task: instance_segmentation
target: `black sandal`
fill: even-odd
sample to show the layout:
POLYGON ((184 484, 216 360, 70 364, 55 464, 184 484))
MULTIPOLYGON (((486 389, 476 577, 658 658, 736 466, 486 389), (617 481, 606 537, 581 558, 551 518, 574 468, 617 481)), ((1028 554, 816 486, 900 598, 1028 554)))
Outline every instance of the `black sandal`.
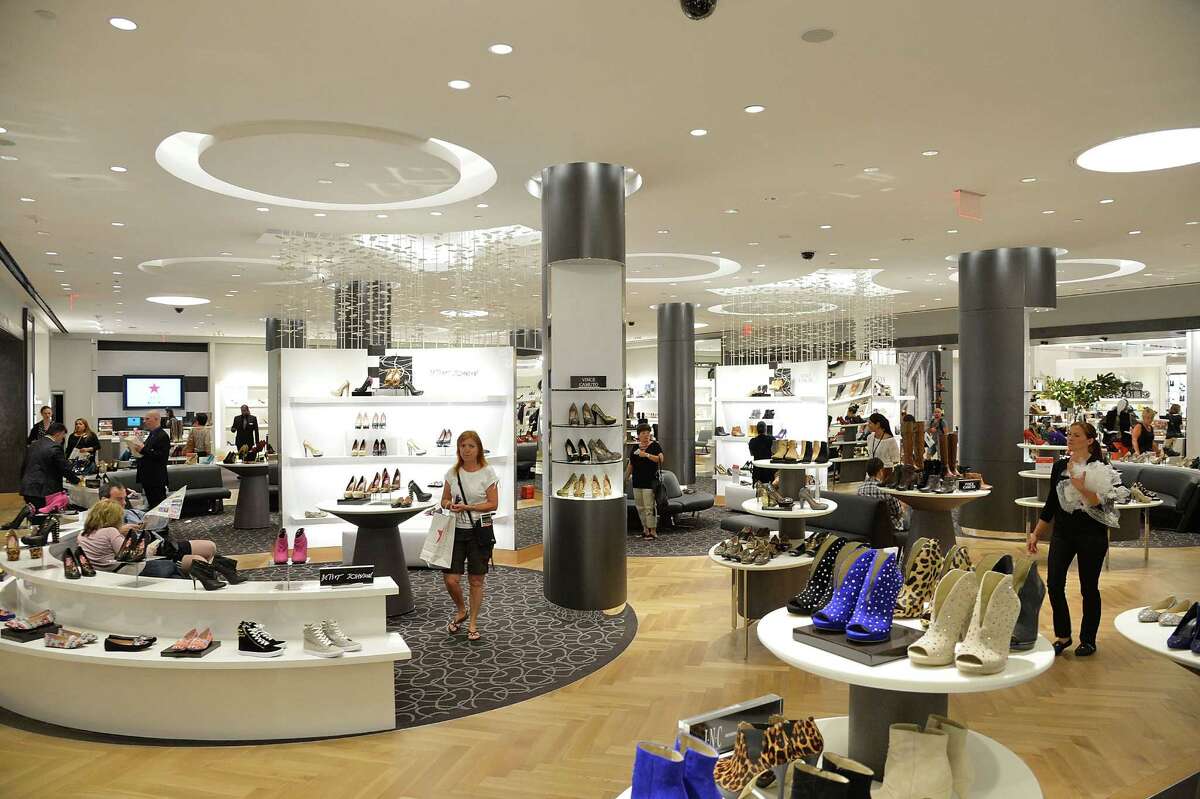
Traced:
POLYGON ((465 613, 460 617, 455 617, 449 624, 447 628, 450 634, 457 634, 461 629, 463 623, 467 621, 469 614, 465 613))
POLYGON ((472 642, 477 642, 481 640, 481 633, 477 630, 473 631, 469 631, 467 637, 468 640, 472 642))

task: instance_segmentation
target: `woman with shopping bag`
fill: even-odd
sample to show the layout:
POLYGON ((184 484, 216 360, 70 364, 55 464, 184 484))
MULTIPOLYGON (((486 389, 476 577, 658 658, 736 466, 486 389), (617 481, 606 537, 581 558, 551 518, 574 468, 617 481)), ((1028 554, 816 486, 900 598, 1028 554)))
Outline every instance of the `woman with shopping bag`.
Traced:
POLYGON ((492 516, 498 505, 498 474, 487 464, 481 439, 475 431, 468 430, 461 433, 457 440, 457 463, 446 473, 440 506, 453 513, 453 548, 449 566, 443 569, 444 584, 457 610, 446 629, 452 634, 458 633, 465 621, 468 631, 467 639, 473 642, 482 639, 477 627, 484 595, 485 582, 495 542, 492 516), (470 592, 468 612, 461 585, 461 577, 465 570, 468 578, 470 592))

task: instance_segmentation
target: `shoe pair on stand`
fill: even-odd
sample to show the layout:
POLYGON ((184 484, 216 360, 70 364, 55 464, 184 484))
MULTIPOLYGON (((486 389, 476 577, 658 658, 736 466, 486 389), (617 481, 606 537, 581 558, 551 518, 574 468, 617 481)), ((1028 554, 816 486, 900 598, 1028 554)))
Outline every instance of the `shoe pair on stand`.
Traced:
MULTIPOLYGON (((1173 595, 1152 604, 1140 611, 1137 618, 1139 622, 1150 623, 1157 623, 1165 616, 1179 615, 1185 613, 1192 604, 1192 600, 1186 598, 1178 599, 1173 595)), ((1168 622, 1168 626, 1178 623, 1178 619, 1168 622)))
POLYGON ((810 616, 828 604, 844 579, 846 573, 858 556, 867 550, 866 546, 835 535, 829 534, 821 541, 816 550, 809 580, 804 589, 787 603, 787 609, 791 614, 810 616))
POLYGON ((1167 644, 1169 649, 1182 650, 1190 649, 1194 654, 1200 654, 1200 603, 1193 603, 1181 619, 1173 633, 1168 637, 1167 644))
POLYGON ((436 442, 436 446, 441 447, 450 447, 453 443, 453 437, 450 429, 443 429, 440 433, 436 442))
POLYGON ((791 720, 779 715, 771 715, 766 724, 742 722, 738 723, 732 755, 718 761, 714 769, 715 782, 721 788, 732 793, 742 792, 741 796, 752 796, 754 788, 767 788, 775 782, 774 768, 798 761, 813 760, 822 753, 824 746, 823 738, 812 717, 791 720), (751 756, 751 740, 756 743, 757 759, 751 756))
POLYGON ((80 579, 80 577, 95 577, 96 572, 83 550, 79 548, 72 549, 68 547, 64 552, 62 559, 65 579, 80 579))
POLYGON ((919 618, 925 607, 932 600, 944 559, 940 550, 940 546, 936 540, 922 537, 917 539, 908 545, 904 573, 904 583, 897 598, 895 614, 895 618, 919 618))
POLYGON ((276 565, 283 565, 288 563, 290 553, 290 560, 293 565, 303 564, 307 562, 307 552, 308 546, 304 528, 296 529, 293 546, 289 553, 287 532, 285 528, 281 528, 276 538, 274 547, 273 560, 276 565))
POLYGON ((785 511, 789 511, 793 509, 795 502, 792 498, 783 496, 773 484, 760 482, 756 484, 756 492, 761 508, 765 510, 774 509, 785 511))
POLYGON ((851 565, 828 604, 812 615, 812 623, 816 629, 828 632, 844 632, 848 640, 862 643, 886 641, 890 639, 896 600, 903 581, 898 568, 896 556, 883 550, 869 549, 859 555, 851 565))
POLYGON ((362 644, 352 639, 340 628, 340 624, 333 620, 325 620, 318 623, 304 624, 303 635, 303 651, 307 654, 328 658, 340 657, 347 652, 354 652, 362 650, 362 644))
POLYGON ((1006 665, 1016 623, 1021 611, 1021 602, 1014 590, 1012 575, 996 571, 966 572, 954 569, 940 581, 934 595, 929 629, 922 637, 908 647, 908 656, 916 665, 945 666, 953 662, 960 672, 977 674, 993 674, 1002 671, 1006 665))
POLYGON ((257 622, 242 620, 238 626, 238 655, 267 658, 283 656, 286 642, 272 638, 263 626, 257 622))
POLYGON ((889 744, 885 762, 883 785, 876 795, 887 798, 930 797, 949 799, 952 790, 957 797, 967 797, 974 779, 973 766, 965 753, 968 731, 964 725, 946 717, 930 714, 923 729, 919 724, 893 724, 889 729, 889 744))
POLYGON ((632 774, 631 799, 721 799, 721 795, 715 784, 714 769, 718 761, 718 751, 698 738, 680 733, 674 749, 652 742, 638 742, 632 774))

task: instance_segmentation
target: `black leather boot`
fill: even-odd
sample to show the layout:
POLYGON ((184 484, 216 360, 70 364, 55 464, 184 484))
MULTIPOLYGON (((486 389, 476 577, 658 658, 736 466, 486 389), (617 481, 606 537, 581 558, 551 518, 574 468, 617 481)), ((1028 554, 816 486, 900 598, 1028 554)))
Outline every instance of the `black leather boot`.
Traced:
POLYGON ((213 569, 225 579, 229 584, 234 585, 245 582, 247 578, 238 574, 237 567, 237 563, 234 559, 219 555, 215 555, 212 563, 213 569))
POLYGON ((226 583, 216 572, 213 566, 207 562, 196 558, 190 563, 189 574, 194 583, 199 582, 206 591, 218 590, 226 587, 226 583))

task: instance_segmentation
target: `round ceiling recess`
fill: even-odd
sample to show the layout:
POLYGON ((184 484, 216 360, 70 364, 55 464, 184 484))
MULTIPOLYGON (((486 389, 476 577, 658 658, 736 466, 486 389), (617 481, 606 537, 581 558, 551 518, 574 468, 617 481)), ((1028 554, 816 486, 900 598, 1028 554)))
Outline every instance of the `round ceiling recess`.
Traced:
POLYGON ((1077 165, 1087 170, 1111 173, 1129 173, 1161 170, 1200 163, 1200 127, 1193 127, 1149 132, 1116 139, 1088 149, 1076 158, 1077 165))

